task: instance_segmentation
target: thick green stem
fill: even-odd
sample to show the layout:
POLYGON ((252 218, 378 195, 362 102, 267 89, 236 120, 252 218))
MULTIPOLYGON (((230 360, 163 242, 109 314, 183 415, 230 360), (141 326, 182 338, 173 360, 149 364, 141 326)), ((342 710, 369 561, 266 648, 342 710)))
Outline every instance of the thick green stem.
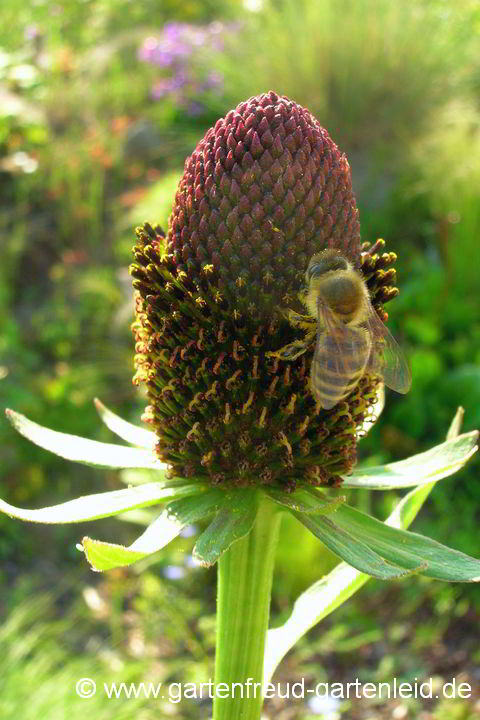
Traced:
POLYGON ((263 669, 265 641, 268 625, 272 580, 280 517, 280 512, 272 502, 265 498, 261 502, 254 527, 248 535, 231 545, 218 561, 217 636, 215 675, 215 692, 213 720, 259 720, 263 701, 261 688, 263 669))

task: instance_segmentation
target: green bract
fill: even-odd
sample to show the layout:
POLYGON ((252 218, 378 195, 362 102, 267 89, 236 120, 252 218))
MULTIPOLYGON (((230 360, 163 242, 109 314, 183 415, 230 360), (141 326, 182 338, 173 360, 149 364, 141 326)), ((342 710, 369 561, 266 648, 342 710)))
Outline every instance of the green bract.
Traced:
MULTIPOLYGON (((108 468, 143 468, 156 471, 160 480, 121 490, 85 496, 51 507, 35 510, 21 510, 0 500, 0 510, 13 517, 28 521, 47 523, 69 523, 89 521, 163 503, 164 509, 131 546, 127 547, 85 537, 81 545, 93 569, 99 571, 132 564, 162 549, 188 525, 209 517, 212 521, 201 534, 194 548, 194 555, 202 565, 213 565, 232 543, 248 534, 255 524, 260 499, 274 504, 277 510, 291 513, 333 552, 358 571, 382 579, 391 579, 415 573, 449 581, 475 582, 480 580, 480 562, 423 536, 403 530, 409 523, 401 522, 395 527, 364 514, 346 504, 346 497, 335 489, 300 488, 291 493, 280 488, 215 488, 195 479, 166 479, 167 467, 158 461, 153 453, 154 443, 150 433, 123 420, 96 400, 96 405, 104 422, 120 437, 143 447, 129 447, 97 442, 47 429, 10 410, 6 414, 17 430, 32 442, 67 459, 108 468)), ((416 486, 414 493, 431 488, 436 481, 457 471, 476 450, 478 432, 459 434, 459 415, 446 441, 429 451, 400 462, 364 470, 346 478, 342 488, 361 487, 383 490, 416 486)))

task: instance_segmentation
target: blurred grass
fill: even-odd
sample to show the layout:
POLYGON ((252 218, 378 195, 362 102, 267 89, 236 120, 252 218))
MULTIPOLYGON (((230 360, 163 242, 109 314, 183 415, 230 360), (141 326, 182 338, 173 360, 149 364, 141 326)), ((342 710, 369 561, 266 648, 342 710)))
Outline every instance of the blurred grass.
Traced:
MULTIPOLYGON (((200 600, 191 598, 191 591, 177 590, 174 584, 151 575, 147 569, 141 577, 114 576, 100 585, 92 583, 85 574, 77 571, 67 573, 53 590, 46 587, 45 581, 22 579, 8 597, 3 597, 6 607, 0 633, 1 671, 0 680, 0 713, 3 720, 12 720, 17 717, 33 720, 43 717, 53 720, 85 718, 85 711, 102 720, 136 718, 147 720, 174 713, 180 720, 208 716, 196 702, 168 703, 166 686, 171 683, 206 681, 211 673, 210 659, 204 647, 213 647, 202 629, 196 638, 187 623, 198 623, 200 600), (109 699, 102 686, 114 683, 163 683, 165 699, 149 697, 109 699), (96 682, 96 693, 87 699, 77 696, 75 687, 80 678, 90 678, 96 682)), ((49 578, 52 568, 43 563, 44 574, 49 578)))
MULTIPOLYGON (((166 224, 184 158, 216 118, 247 97, 273 88, 304 104, 315 114, 349 158, 365 241, 382 235, 399 256, 397 267, 401 295, 389 309, 392 329, 407 351, 415 373, 412 391, 404 398, 389 396, 383 417, 359 449, 369 463, 397 459, 441 441, 458 403, 466 407, 466 430, 480 426, 480 313, 477 248, 480 231, 480 121, 478 64, 480 9, 474 0, 395 3, 385 0, 267 0, 251 13, 239 2, 140 3, 66 0, 61 4, 3 1, 0 10, 0 385, 0 402, 56 429, 111 441, 90 403, 95 394, 133 422, 138 422, 145 400, 131 385, 133 345, 128 328, 133 311, 128 273, 134 226, 145 220, 166 224), (158 34, 166 21, 206 23, 214 20, 235 21, 237 30, 224 38, 224 52, 191 56, 196 69, 213 68, 223 75, 223 92, 203 99, 205 111, 192 118, 174 97, 154 102, 149 90, 162 71, 137 60, 138 49, 146 36, 158 34)), ((400 623, 405 640, 384 648, 384 674, 420 663, 427 673, 437 666, 433 650, 457 628, 466 661, 472 656, 466 628, 458 624, 459 612, 474 620, 480 611, 478 589, 411 582, 392 591, 375 582, 334 619, 341 633, 319 648, 333 660, 345 647, 345 667, 355 659, 350 628, 355 627, 366 673, 373 677, 368 657, 381 649, 368 632, 386 602, 427 622, 421 638, 403 611, 384 623, 400 623)), ((30 655, 20 647, 14 659, 16 633, 30 639, 29 618, 40 624, 48 615, 47 605, 30 603, 31 590, 18 579, 25 573, 35 574, 37 547, 61 571, 79 561, 74 548, 79 530, 24 527, 0 518, 0 556, 4 563, 3 588, 18 597, 18 612, 2 636, 9 663, 9 718, 20 705, 21 674, 52 691, 78 671, 72 648, 53 648, 63 632, 53 609, 50 625, 32 639, 30 655)), ((118 476, 70 465, 26 443, 4 422, 0 423, 0 492, 10 502, 32 506, 118 486, 118 476)), ((436 488, 415 529, 473 555, 479 556, 480 493, 478 460, 436 488)), ((280 543, 273 609, 277 618, 286 613, 296 595, 325 571, 325 560, 311 536, 286 522, 280 543)), ((194 653, 189 672, 205 672, 205 659, 195 651, 198 634, 212 633, 213 573, 194 581, 202 601, 192 604, 181 592, 175 596, 181 610, 169 624, 169 641, 181 662, 194 653)), ((132 590, 154 633, 158 569, 150 568, 152 592, 132 590)), ((356 502, 384 517, 394 501, 394 495, 358 495, 356 502)), ((292 658, 291 677, 318 652, 311 637, 292 658)), ((123 576, 104 580, 114 586, 121 607, 128 583, 123 576)), ((471 720, 471 704, 448 705, 453 717, 471 720)), ((134 539, 135 528, 127 523, 112 525, 125 540, 134 539)), ((65 696, 63 717, 79 712, 65 696)), ((445 702, 431 716, 438 720, 448 716, 445 702)), ((44 715, 43 694, 30 717, 44 715)), ((167 554, 164 562, 179 563, 167 554)))

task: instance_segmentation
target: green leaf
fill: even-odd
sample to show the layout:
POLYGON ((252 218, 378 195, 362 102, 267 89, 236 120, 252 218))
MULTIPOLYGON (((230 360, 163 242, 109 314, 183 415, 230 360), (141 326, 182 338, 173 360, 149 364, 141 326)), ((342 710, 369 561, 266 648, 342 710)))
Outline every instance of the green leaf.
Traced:
POLYGON ((403 567, 413 570, 418 570, 420 564, 424 564, 425 568, 421 570, 424 575, 445 581, 464 582, 480 582, 480 561, 460 552, 447 547, 434 540, 412 532, 390 527, 382 522, 349 506, 345 505, 338 510, 335 516, 336 525, 346 531, 350 532, 356 540, 360 539, 386 559, 403 567))
MULTIPOLYGON (((282 626, 268 631, 264 667, 264 683, 269 682, 277 666, 286 654, 304 634, 345 602, 370 580, 371 576, 360 571, 345 562, 341 562, 329 573, 311 586, 297 598, 290 616, 282 626)), ((430 485, 424 485, 414 489, 401 500, 393 512, 385 522, 394 527, 408 527, 416 516, 435 484, 433 481, 430 485)))
POLYGON ((345 477, 341 488, 359 488, 375 490, 385 490, 405 488, 428 483, 442 479, 458 471, 477 450, 478 432, 473 431, 451 439, 425 452, 413 456, 409 459, 385 465, 358 470, 354 475, 345 477))
POLYGON ((65 459, 97 467, 112 468, 144 468, 155 469, 160 471, 165 470, 166 466, 158 460, 152 452, 147 450, 104 443, 48 429, 29 420, 24 416, 11 410, 6 409, 6 416, 16 430, 22 435, 35 444, 65 459))
POLYGON ((459 436, 461 428, 463 423, 464 417, 465 412, 463 407, 459 406, 449 428, 447 433, 446 440, 450 440, 455 438, 459 436))
POLYGON ((131 488, 85 496, 60 504, 35 510, 21 509, 0 500, 0 510, 10 516, 26 521, 34 522, 63 524, 90 521, 119 514, 125 511, 154 505, 178 497, 198 493, 199 485, 186 485, 174 488, 166 487, 160 483, 154 482, 131 488))
MULTIPOLYGON (((297 598, 290 616, 283 625, 268 632, 264 667, 264 683, 268 682, 282 658, 304 634, 346 601, 371 579, 371 576, 361 572, 345 562, 341 562, 327 575, 315 583, 297 598)), ((435 480, 409 492, 398 504, 385 523, 387 526, 406 529, 412 523, 431 491, 437 485, 435 480)), ((454 439, 460 431, 463 417, 463 408, 458 408, 447 435, 447 439, 454 439)))
POLYGON ((229 497, 224 490, 214 488, 210 488, 201 493, 198 493, 193 497, 182 498, 171 502, 166 506, 166 510, 169 516, 174 518, 185 526, 207 517, 220 509, 223 505, 229 501, 229 497))
POLYGON ((157 442, 157 437, 154 433, 130 423, 114 413, 109 409, 96 397, 94 401, 95 406, 104 424, 115 434, 130 444, 149 450, 153 451, 157 442))
POLYGON ((136 552, 129 548, 123 546, 95 540, 85 537, 82 542, 83 550, 89 563, 94 571, 98 572, 129 565, 146 557, 146 553, 136 552))
POLYGON ((346 496, 341 495, 330 497, 321 492, 304 489, 300 489, 290 493, 274 488, 267 488, 266 493, 277 503, 285 507, 302 513, 313 514, 327 514, 336 510, 339 505, 346 501, 346 496))
POLYGON ((223 506, 208 527, 200 536, 193 550, 193 555, 202 565, 207 566, 213 565, 218 559, 222 553, 226 551, 231 544, 243 537, 251 530, 255 521, 257 510, 257 494, 255 490, 245 489, 229 493, 223 506))
POLYGON ((216 489, 212 489, 176 500, 168 504, 161 514, 137 539, 134 543, 127 547, 85 537, 82 542, 85 555, 95 571, 102 571, 134 563, 160 550, 178 535, 185 526, 197 521, 214 512, 220 508, 225 499, 225 492, 216 489))
POLYGON ((333 552, 354 567, 379 579, 388 580, 401 577, 421 568, 420 563, 415 567, 407 568, 386 560, 381 554, 376 552, 371 543, 364 542, 356 535, 341 527, 328 516, 318 515, 314 516, 293 512, 292 514, 333 552))

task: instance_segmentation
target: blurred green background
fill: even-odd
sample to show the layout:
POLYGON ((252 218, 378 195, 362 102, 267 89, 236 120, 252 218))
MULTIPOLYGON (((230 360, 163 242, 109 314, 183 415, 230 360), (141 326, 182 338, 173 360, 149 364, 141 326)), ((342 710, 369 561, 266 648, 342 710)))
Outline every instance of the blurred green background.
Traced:
MULTIPOLYGON (((0 407, 10 407, 49 427, 111 442, 91 402, 96 395, 122 416, 138 423, 145 401, 133 385, 132 296, 128 274, 134 226, 145 220, 166 224, 183 162, 207 128, 242 99, 272 89, 308 107, 350 159, 364 241, 385 237, 388 250, 396 250, 400 297, 389 307, 391 329, 407 351, 413 370, 413 388, 406 397, 389 396, 381 421, 361 444, 361 461, 371 464, 402 458, 441 442, 458 404, 466 408, 465 430, 480 427, 480 307, 478 245, 480 230, 480 8, 477 0, 295 0, 61 0, 1 0, 0 19, 0 407)), ((87 702, 76 697, 73 684, 82 676, 111 680, 202 681, 213 675, 215 573, 192 566, 188 532, 154 563, 97 577, 90 572, 74 546, 90 526, 34 527, 0 517, 0 714, 3 720, 81 718, 87 709, 96 718, 209 718, 210 705, 192 701, 166 705, 154 700, 109 701, 99 694, 87 702)), ((414 579, 389 585, 374 581, 306 638, 284 661, 277 679, 341 682, 423 678, 476 682, 477 700, 359 702, 329 707, 316 702, 277 700, 266 705, 265 718, 402 718, 470 720, 478 716, 480 592, 474 587, 414 579)), ((38 507, 92 492, 116 488, 138 478, 71 465, 29 444, 0 419, 0 495, 13 504, 38 507)), ((475 460, 461 473, 440 483, 413 528, 478 558, 480 509, 479 463, 475 460)), ((273 622, 284 619, 296 596, 336 561, 323 555, 316 540, 292 521, 283 525, 273 597, 273 622)), ((98 537, 131 543, 140 529, 133 521, 104 520, 96 526, 98 537)), ((396 495, 357 493, 351 501, 383 518, 393 506, 396 495)))

